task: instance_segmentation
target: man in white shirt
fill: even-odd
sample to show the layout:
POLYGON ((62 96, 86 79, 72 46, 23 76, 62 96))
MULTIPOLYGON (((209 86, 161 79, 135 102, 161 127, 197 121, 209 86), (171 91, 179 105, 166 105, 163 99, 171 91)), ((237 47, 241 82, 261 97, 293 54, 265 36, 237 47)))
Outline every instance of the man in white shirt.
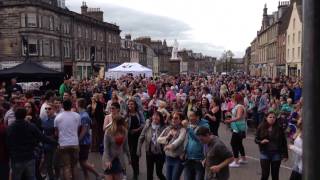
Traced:
POLYGON ((50 91, 47 91, 45 95, 45 101, 42 105, 40 111, 40 116, 39 116, 42 121, 46 120, 48 118, 47 115, 47 111, 45 109, 48 105, 48 103, 53 103, 54 96, 54 92, 50 91))
POLYGON ((78 161, 79 153, 79 142, 78 131, 80 127, 81 123, 81 119, 79 114, 71 111, 72 106, 72 102, 69 100, 64 100, 63 105, 64 111, 58 114, 56 117, 54 122, 54 126, 56 131, 56 135, 57 135, 59 139, 58 140, 60 147, 59 152, 60 150, 60 156, 63 166, 63 171, 64 179, 69 180, 74 179, 74 174, 75 174, 74 170, 76 165, 78 161))

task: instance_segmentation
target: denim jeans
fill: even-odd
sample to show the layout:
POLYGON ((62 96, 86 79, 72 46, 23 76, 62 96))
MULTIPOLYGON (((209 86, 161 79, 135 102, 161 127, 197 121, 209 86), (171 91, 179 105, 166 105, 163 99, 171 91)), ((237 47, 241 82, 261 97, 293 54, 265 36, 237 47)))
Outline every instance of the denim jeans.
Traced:
POLYGON ((205 171, 200 160, 199 161, 195 160, 187 160, 184 167, 184 180, 204 180, 204 177, 205 171))
POLYGON ((181 159, 178 157, 179 158, 175 158, 167 156, 166 157, 166 176, 167 180, 179 180, 183 170, 183 167, 181 159))
POLYGON ((260 155, 260 163, 262 171, 261 178, 261 180, 267 180, 269 179, 270 171, 271 169, 271 172, 272 180, 279 180, 279 173, 281 162, 281 156, 279 153, 275 152, 261 152, 260 155))
POLYGON ((35 170, 35 166, 36 164, 34 159, 32 160, 31 160, 23 162, 11 162, 12 174, 12 180, 20 180, 22 179, 22 175, 26 180, 36 180, 35 170))

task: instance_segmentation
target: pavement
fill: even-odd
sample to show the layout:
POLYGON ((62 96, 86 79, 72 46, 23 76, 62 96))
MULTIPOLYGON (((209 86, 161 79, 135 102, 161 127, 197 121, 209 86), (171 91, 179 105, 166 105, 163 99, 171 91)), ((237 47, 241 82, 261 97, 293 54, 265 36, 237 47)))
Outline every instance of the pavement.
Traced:
MULTIPOLYGON (((247 135, 246 139, 244 139, 244 145, 247 157, 249 163, 245 165, 241 165, 240 168, 230 168, 230 180, 259 180, 261 175, 261 171, 259 159, 259 152, 258 145, 254 143, 254 131, 249 131, 247 135)), ((289 153, 289 159, 287 162, 283 162, 281 166, 279 180, 285 180, 289 179, 291 173, 292 161, 290 158, 293 154, 289 153)), ((231 149, 230 143, 231 135, 230 131, 223 123, 220 127, 219 132, 220 137, 225 144, 231 149)), ((89 158, 89 162, 94 164, 96 168, 99 172, 102 172, 101 165, 101 156, 97 153, 91 153, 89 158)), ((139 180, 146 180, 146 162, 144 155, 140 159, 140 173, 139 180)), ((128 180, 132 179, 132 171, 131 166, 127 166, 127 174, 128 180)), ((83 176, 81 171, 79 168, 76 179, 82 180, 83 176)), ((154 180, 158 179, 154 173, 154 180)), ((95 179, 93 176, 89 179, 95 179)), ((183 175, 181 179, 183 180, 183 175)), ((165 167, 164 170, 165 173, 165 167)))

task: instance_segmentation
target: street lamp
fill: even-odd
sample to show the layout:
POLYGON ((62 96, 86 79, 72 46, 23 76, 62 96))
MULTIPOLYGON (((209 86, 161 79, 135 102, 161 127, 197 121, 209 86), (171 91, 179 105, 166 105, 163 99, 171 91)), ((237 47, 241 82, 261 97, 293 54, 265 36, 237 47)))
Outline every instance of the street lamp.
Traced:
POLYGON ((26 36, 22 36, 22 41, 24 50, 25 58, 25 62, 27 62, 29 57, 29 51, 28 44, 28 40, 26 36))
MULTIPOLYGON (((228 58, 229 60, 229 64, 230 62, 231 64, 231 60, 232 56, 231 53, 227 52, 227 56, 226 63, 227 71, 226 72, 230 71, 228 70, 232 68, 231 67, 229 69, 228 65, 228 58)), ((229 65, 230 66, 230 64, 229 65)))

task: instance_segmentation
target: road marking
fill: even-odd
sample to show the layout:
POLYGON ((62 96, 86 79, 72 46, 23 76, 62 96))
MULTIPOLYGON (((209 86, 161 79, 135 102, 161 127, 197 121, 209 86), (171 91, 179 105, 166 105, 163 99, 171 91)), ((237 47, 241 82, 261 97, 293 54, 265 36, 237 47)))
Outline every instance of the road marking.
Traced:
MULTIPOLYGON (((246 156, 247 158, 252 160, 259 161, 261 160, 259 159, 254 157, 248 156, 246 156)), ((280 165, 282 166, 280 167, 288 170, 292 170, 293 169, 289 167, 284 165, 280 165)))

